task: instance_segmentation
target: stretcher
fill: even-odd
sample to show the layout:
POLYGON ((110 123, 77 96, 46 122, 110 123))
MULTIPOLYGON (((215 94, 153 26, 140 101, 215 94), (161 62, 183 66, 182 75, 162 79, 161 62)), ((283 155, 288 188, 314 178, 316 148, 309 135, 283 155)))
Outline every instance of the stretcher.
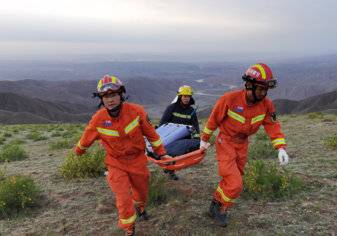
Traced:
POLYGON ((154 157, 148 156, 148 160, 158 165, 162 168, 168 170, 175 170, 175 171, 187 168, 188 167, 198 164, 204 158, 206 154, 205 150, 198 149, 189 153, 174 157, 170 158, 164 158, 160 160, 155 159, 154 157))
MULTIPOLYGON (((199 163, 204 157, 206 153, 200 149, 181 155, 170 158, 167 158, 159 160, 153 152, 149 142, 147 142, 147 148, 148 160, 158 165, 162 168, 168 170, 180 170, 191 166, 199 163)), ((161 138, 162 141, 165 147, 166 146, 177 140, 190 136, 193 130, 191 126, 179 124, 168 123, 163 125, 156 129, 157 132, 161 138)))
MULTIPOLYGON (((166 146, 177 140, 181 139, 187 136, 191 135, 192 129, 192 127, 188 125, 169 123, 167 123, 157 128, 156 131, 159 135, 161 139, 164 146, 166 146)), ((146 140, 146 147, 148 151, 153 152, 152 148, 150 143, 146 140)))

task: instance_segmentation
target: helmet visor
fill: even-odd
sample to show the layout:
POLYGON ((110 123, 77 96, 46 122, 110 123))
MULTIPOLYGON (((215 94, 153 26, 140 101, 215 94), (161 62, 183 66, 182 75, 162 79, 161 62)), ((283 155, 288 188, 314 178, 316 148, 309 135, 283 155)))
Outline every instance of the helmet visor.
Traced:
POLYGON ((107 92, 108 90, 117 91, 121 88, 121 86, 117 84, 113 83, 109 83, 109 84, 102 85, 99 89, 98 87, 98 92, 101 93, 107 92))
POLYGON ((275 79, 271 79, 273 80, 263 81, 258 80, 260 81, 256 80, 251 82, 254 83, 257 85, 259 85, 268 89, 272 89, 276 87, 277 85, 277 80, 275 79))
POLYGON ((267 82, 268 88, 272 89, 276 87, 277 87, 277 80, 276 79, 272 79, 268 81, 267 82))

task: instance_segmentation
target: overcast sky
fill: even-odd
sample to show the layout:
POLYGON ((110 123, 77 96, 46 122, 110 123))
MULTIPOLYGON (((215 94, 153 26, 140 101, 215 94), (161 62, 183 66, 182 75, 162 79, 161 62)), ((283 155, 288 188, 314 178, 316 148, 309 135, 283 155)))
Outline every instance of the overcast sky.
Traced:
POLYGON ((294 56, 328 54, 337 53, 337 0, 235 0, 231 1, 207 0, 75 0, 0 0, 0 58, 12 58, 33 56, 78 54, 83 55, 105 54, 118 56, 119 55, 174 55, 186 57, 224 58, 233 55, 265 55, 294 56))

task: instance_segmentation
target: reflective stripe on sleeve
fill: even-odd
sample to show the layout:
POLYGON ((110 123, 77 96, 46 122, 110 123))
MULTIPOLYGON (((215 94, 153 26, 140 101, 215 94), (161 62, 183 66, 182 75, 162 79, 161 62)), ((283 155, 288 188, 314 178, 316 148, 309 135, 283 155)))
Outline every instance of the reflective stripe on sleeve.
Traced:
POLYGON ((87 149, 88 148, 83 146, 80 144, 80 140, 77 144, 77 147, 82 150, 83 150, 83 151, 87 149))
POLYGON ((283 138, 278 138, 273 140, 272 139, 272 143, 274 147, 278 146, 279 145, 285 145, 286 143, 285 144, 285 139, 283 138))
POLYGON ((214 131, 209 129, 206 127, 205 127, 203 131, 205 133, 209 135, 211 135, 214 131))
POLYGON ((156 140, 158 141, 151 142, 151 143, 153 147, 157 147, 161 145, 162 144, 162 140, 160 139, 156 140))

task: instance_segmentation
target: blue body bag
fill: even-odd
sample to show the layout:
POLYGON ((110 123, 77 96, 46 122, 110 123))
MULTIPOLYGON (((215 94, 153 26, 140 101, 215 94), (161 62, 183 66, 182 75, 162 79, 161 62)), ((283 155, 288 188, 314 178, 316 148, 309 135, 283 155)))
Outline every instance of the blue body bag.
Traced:
MULTIPOLYGON (((185 154, 193 151, 199 149, 200 141, 199 139, 191 139, 191 134, 193 130, 192 126, 185 125, 181 124, 167 123, 157 128, 156 130, 160 137, 166 150, 168 155, 173 156, 177 156, 185 154)), ((152 149, 149 143, 147 141, 147 148, 153 155, 152 149)))

